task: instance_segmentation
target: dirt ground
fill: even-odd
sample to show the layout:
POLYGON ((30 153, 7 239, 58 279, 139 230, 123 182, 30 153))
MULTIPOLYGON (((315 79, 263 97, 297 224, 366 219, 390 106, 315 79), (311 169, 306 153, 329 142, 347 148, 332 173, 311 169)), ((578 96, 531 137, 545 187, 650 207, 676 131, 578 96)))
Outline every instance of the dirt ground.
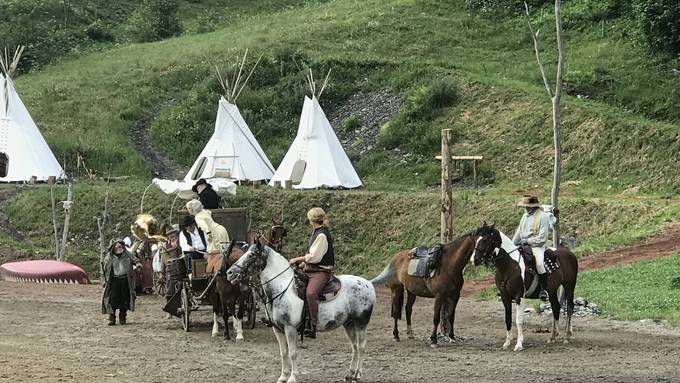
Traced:
MULTIPOLYGON (((246 341, 238 343, 210 337, 211 315, 209 307, 203 307, 193 316, 194 326, 189 334, 182 331, 179 320, 165 319, 160 309, 161 299, 155 296, 138 297, 138 311, 129 314, 129 325, 109 327, 100 311, 101 287, 96 285, 43 285, 0 281, 0 382, 274 382, 280 374, 280 362, 277 343, 271 330, 260 324, 253 330, 245 330, 246 341)), ((460 381, 485 382, 585 382, 680 382, 680 331, 666 328, 652 322, 646 323, 574 318, 576 341, 570 344, 547 344, 546 318, 532 313, 525 318, 525 350, 519 353, 500 350, 504 335, 501 303, 481 302, 469 297, 462 299, 457 312, 456 334, 462 337, 461 341, 432 348, 426 342, 431 326, 431 300, 419 299, 414 310, 415 340, 391 341, 391 321, 389 317, 389 292, 381 288, 378 292, 378 303, 369 328, 368 356, 365 363, 364 378, 365 382, 460 381)), ((340 382, 349 365, 350 349, 342 329, 306 341, 300 357, 301 382, 340 382)), ((401 332, 405 339, 405 324, 401 332)))

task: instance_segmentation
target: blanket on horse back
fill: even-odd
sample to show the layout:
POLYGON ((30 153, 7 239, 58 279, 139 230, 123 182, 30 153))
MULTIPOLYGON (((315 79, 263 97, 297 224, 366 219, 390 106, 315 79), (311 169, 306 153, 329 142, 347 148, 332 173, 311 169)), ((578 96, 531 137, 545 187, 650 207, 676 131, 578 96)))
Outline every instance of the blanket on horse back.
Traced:
POLYGON ((419 247, 412 249, 409 253, 408 275, 413 277, 426 278, 434 276, 440 265, 443 245, 439 244, 431 248, 425 247, 419 247))
MULTIPOLYGON (((527 265, 527 274, 533 275, 537 274, 535 257, 534 256, 530 246, 519 246, 519 251, 524 261, 525 265, 527 265)), ((560 268, 560 265, 553 248, 546 248, 544 255, 544 264, 546 271, 548 275, 554 272, 560 268)))

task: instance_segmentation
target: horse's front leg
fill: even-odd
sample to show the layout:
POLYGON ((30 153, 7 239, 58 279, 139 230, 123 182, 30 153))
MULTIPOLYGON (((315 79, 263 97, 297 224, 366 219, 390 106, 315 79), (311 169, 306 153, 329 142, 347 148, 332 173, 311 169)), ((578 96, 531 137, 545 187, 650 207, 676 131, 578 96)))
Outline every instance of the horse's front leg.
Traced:
POLYGON ((243 337, 242 320, 243 315, 242 311, 241 306, 239 306, 239 310, 233 318, 233 322, 234 330, 236 333, 236 341, 241 341, 245 338, 243 337))
POLYGON ((442 299, 439 295, 435 297, 434 307, 433 324, 433 328, 430 339, 431 339, 431 344, 433 347, 437 345, 437 329, 438 329, 441 317, 441 313, 442 299))
POLYGON ((524 309, 524 304, 525 306, 524 300, 520 299, 519 298, 517 306, 516 320, 517 328, 517 342, 514 351, 519 351, 523 350, 523 343, 524 339, 523 334, 524 309))
POLYGON ((218 314, 214 309, 213 312, 213 326, 211 334, 211 337, 216 337, 219 333, 219 319, 218 314))
POLYGON ((297 344, 296 342, 298 333, 296 327, 292 326, 285 326, 285 336, 287 341, 288 347, 288 355, 290 362, 291 369, 291 373, 286 383, 297 383, 296 376, 299 374, 297 366, 297 344))
MULTIPOLYGON (((405 308, 407 327, 406 333, 408 339, 414 339, 414 333, 413 335, 411 316, 412 318, 412 310, 417 296, 411 292, 407 291, 407 299, 405 308)), ((396 323, 395 326, 396 328, 396 323)))
POLYGON ((455 334, 454 329, 455 315, 457 306, 460 296, 460 292, 456 291, 453 296, 450 300, 450 308, 449 306, 450 311, 448 321, 449 319, 449 333, 448 335, 451 341, 455 341, 455 334))
POLYGON ((513 337, 511 332, 512 322, 512 304, 511 299, 502 296, 502 302, 504 307, 504 311, 506 328, 506 338, 504 343, 502 347, 504 350, 508 348, 512 341, 513 337))
POLYGON ((281 374, 276 383, 285 383, 290 375, 291 368, 290 367, 290 362, 288 352, 288 344, 287 339, 285 334, 279 331, 274 326, 273 331, 279 344, 280 353, 281 359, 281 374))
POLYGON ((228 306, 224 306, 222 311, 223 315, 224 325, 224 330, 223 335, 225 340, 231 340, 230 336, 228 323, 228 319, 231 315, 233 309, 228 306))

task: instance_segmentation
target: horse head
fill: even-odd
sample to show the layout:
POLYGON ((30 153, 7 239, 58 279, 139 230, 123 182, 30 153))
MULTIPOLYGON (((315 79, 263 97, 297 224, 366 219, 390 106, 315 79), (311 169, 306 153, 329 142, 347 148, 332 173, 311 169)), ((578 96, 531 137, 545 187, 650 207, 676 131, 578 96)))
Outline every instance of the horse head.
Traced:
POLYGON ((484 222, 482 226, 477 229, 474 234, 478 237, 473 254, 473 262, 475 266, 492 263, 498 248, 500 248, 502 244, 502 239, 499 231, 495 227, 495 225, 488 225, 484 222))
POLYGON ((247 252, 242 255, 240 259, 233 264, 227 271, 226 275, 229 282, 232 283, 238 282, 246 280, 250 277, 258 274, 266 267, 268 255, 268 249, 260 241, 256 241, 255 244, 250 245, 247 252))

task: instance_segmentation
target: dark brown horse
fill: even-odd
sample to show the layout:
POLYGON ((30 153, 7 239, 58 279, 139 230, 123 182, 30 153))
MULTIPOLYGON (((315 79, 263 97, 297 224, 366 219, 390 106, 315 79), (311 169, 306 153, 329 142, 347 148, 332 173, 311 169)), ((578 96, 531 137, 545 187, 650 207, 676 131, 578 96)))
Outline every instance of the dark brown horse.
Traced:
POLYGON ((229 334, 228 321, 230 315, 234 317, 233 324, 237 341, 243 339, 242 326, 242 320, 245 310, 245 297, 247 296, 243 290, 246 287, 239 284, 232 284, 227 281, 225 271, 243 255, 244 251, 238 247, 234 246, 235 242, 232 241, 229 248, 228 264, 226 268, 222 268, 222 257, 218 256, 210 260, 207 269, 209 273, 215 274, 215 279, 212 291, 211 300, 213 307, 213 322, 212 337, 216 337, 219 332, 218 315, 222 315, 224 322, 224 328, 223 337, 228 340, 231 339, 229 334), (238 311, 236 311, 236 305, 238 302, 238 311))
POLYGON ((434 275, 426 278, 415 277, 408 274, 408 266, 412 250, 407 250, 397 253, 383 272, 371 281, 375 285, 387 283, 392 293, 392 302, 391 315, 394 320, 393 336, 395 341, 399 340, 398 322, 401 318, 402 308, 404 304, 404 291, 406 291, 407 297, 405 309, 407 324, 407 337, 413 338, 411 323, 412 308, 417 296, 423 297, 434 298, 433 330, 430 338, 433 345, 437 343, 437 329, 440 322, 443 304, 449 309, 449 320, 449 337, 454 340, 454 330, 455 310, 460 296, 460 292, 464 282, 463 269, 470 259, 475 248, 475 244, 479 236, 476 232, 463 236, 443 246, 439 265, 434 275))
MULTIPOLYGON (((510 331, 512 323, 512 301, 517 304, 516 320, 518 331, 518 338, 514 350, 518 351, 523 349, 523 320, 524 310, 522 298, 537 299, 540 288, 534 280, 537 276, 528 274, 523 279, 524 263, 517 254, 519 250, 508 237, 491 225, 480 229, 480 239, 477 244, 474 259, 475 265, 485 264, 495 266, 495 279, 498 290, 505 309, 506 337, 503 348, 509 347, 513 338, 510 331), (514 259, 510 254, 516 255, 514 259)), ((555 250, 546 249, 546 258, 553 257, 559 264, 559 268, 548 275, 546 290, 550 300, 553 316, 553 325, 551 337, 548 343, 556 341, 558 334, 558 325, 561 307, 558 290, 561 285, 564 289, 564 296, 567 306, 566 336, 565 343, 569 342, 573 335, 571 321, 574 305, 573 299, 578 270, 578 261, 574 254, 565 247, 560 247, 555 250)))
POLYGON ((263 232, 259 232, 251 230, 247 233, 247 240, 248 244, 254 244, 256 240, 261 239, 263 245, 265 245, 273 249, 278 253, 282 253, 283 243, 284 245, 284 239, 287 235, 287 231, 284 226, 284 221, 273 219, 272 222, 273 224, 270 228, 263 232))

